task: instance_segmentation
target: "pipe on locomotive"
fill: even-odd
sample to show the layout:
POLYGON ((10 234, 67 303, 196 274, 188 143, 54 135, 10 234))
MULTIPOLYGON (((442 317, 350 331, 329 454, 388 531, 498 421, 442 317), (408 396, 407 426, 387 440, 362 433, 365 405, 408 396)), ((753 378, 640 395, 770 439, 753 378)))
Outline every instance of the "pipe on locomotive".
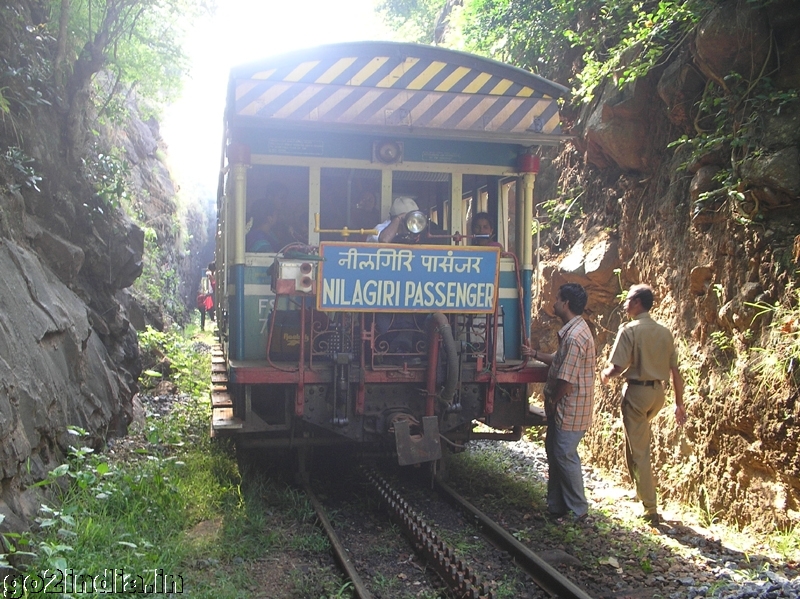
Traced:
MULTIPOLYGON (((233 224, 233 239, 228 241, 232 245, 230 255, 233 259, 225 278, 233 280, 236 289, 232 299, 236 304, 235 314, 240 315, 244 314, 244 273, 245 251, 246 205, 247 183, 247 171, 250 167, 251 155, 249 145, 233 143, 228 146, 228 159, 232 169, 234 190, 233 201, 229 203, 228 222, 233 224)), ((236 329, 233 336, 234 346, 232 355, 236 357, 244 356, 244 337, 242 329, 242 318, 235 323, 236 329)), ((226 288, 225 293, 231 298, 230 292, 226 288)))
POLYGON ((426 320, 426 327, 428 331, 428 347, 429 357, 428 362, 427 393, 428 399, 426 407, 426 416, 434 416, 434 407, 433 403, 435 398, 436 374, 438 366, 438 341, 441 336, 446 355, 447 367, 445 385, 441 395, 441 400, 449 406, 452 402, 458 381, 459 371, 458 354, 456 344, 449 321, 443 313, 439 312, 430 313, 426 320))

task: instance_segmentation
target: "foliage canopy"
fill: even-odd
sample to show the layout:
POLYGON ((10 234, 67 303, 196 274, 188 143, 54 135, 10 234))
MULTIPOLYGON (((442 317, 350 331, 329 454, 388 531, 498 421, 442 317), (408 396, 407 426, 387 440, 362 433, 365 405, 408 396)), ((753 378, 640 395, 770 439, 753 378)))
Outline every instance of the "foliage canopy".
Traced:
MULTIPOLYGON (((519 66, 556 81, 572 84, 576 100, 589 102, 600 82, 611 76, 619 87, 641 76, 665 59, 710 8, 707 0, 464 0, 459 18, 450 18, 450 28, 460 28, 455 32, 451 31, 446 40, 459 39, 467 50, 519 66)), ((403 35, 412 23, 416 30, 425 30, 424 23, 430 28, 436 21, 435 0, 385 0, 381 5, 388 23, 403 35)))
POLYGON ((162 104, 173 98, 180 90, 182 78, 188 69, 188 61, 182 46, 187 29, 203 11, 213 10, 213 6, 206 0, 50 0, 52 18, 46 25, 47 32, 56 39, 58 46, 55 68, 56 76, 65 68, 67 76, 80 75, 86 64, 90 63, 92 74, 105 70, 111 73, 114 79, 113 84, 105 91, 109 95, 121 89, 136 88, 139 96, 162 104))
POLYGON ((429 44, 434 42, 436 25, 440 15, 446 4, 447 0, 381 0, 377 7, 378 12, 382 14, 387 23, 400 34, 403 39, 414 42, 429 44))

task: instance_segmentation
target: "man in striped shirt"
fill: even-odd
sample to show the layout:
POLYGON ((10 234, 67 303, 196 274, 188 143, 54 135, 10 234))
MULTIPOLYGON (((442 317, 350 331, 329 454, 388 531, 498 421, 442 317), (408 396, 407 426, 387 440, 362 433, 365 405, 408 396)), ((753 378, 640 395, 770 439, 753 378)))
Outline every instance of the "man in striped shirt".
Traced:
POLYGON ((549 471, 547 501, 548 513, 555 518, 570 517, 579 521, 586 517, 588 509, 577 446, 592 422, 594 398, 595 348, 592 334, 582 315, 588 299, 585 289, 578 284, 568 283, 560 287, 554 307, 555 314, 562 320, 563 326, 558 332, 559 346, 555 354, 546 354, 533 350, 533 357, 550 366, 544 392, 547 429, 545 444, 549 471))

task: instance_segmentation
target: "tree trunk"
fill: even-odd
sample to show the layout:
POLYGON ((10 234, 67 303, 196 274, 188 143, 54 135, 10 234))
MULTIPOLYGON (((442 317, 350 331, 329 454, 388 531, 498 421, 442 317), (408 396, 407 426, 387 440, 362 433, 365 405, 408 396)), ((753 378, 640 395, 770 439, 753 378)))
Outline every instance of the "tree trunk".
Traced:
POLYGON ((87 128, 85 127, 86 114, 91 98, 91 84, 93 76, 105 66, 107 61, 106 51, 119 34, 120 25, 119 20, 121 13, 126 6, 126 2, 117 3, 109 2, 105 16, 94 38, 85 44, 74 66, 67 82, 67 110, 65 126, 65 145, 68 162, 75 165, 83 153, 87 128))
POLYGON ((63 66, 66 59, 66 45, 68 33, 68 25, 71 5, 69 0, 61 0, 61 5, 59 23, 59 31, 57 41, 57 50, 54 65, 54 79, 57 86, 60 87, 63 85, 63 66))

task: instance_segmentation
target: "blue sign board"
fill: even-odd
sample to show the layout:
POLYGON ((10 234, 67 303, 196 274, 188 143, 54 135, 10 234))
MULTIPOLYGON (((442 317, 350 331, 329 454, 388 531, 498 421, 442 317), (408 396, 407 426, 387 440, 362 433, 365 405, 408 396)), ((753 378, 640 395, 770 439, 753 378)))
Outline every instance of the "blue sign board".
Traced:
POLYGON ((317 281, 317 309, 324 311, 414 312, 493 313, 497 299, 500 247, 469 247, 328 242, 322 242, 320 246, 321 261, 317 281))

